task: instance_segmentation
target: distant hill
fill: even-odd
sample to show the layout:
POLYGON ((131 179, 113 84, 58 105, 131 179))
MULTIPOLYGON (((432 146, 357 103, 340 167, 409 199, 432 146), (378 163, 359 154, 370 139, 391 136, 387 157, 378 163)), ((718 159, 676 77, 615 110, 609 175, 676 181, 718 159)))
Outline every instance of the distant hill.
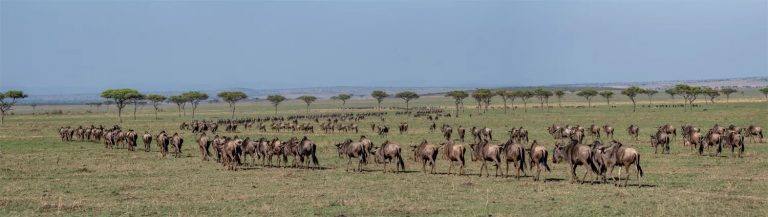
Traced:
MULTIPOLYGON (((204 91, 215 100, 217 92, 226 91, 240 91, 244 92, 251 98, 263 99, 270 95, 279 94, 291 99, 295 98, 302 95, 312 95, 322 99, 327 99, 340 93, 344 93, 353 95, 353 99, 370 98, 370 93, 374 90, 382 90, 392 94, 403 91, 413 91, 425 96, 436 96, 452 90, 471 90, 475 87, 364 87, 339 86, 335 87, 311 87, 305 88, 269 89, 232 88, 204 91)), ((666 89, 672 87, 677 84, 688 84, 694 86, 701 86, 715 88, 731 87, 732 88, 757 88, 768 87, 768 76, 762 77, 733 78, 721 79, 693 80, 660 81, 646 82, 622 82, 600 83, 568 84, 564 84, 539 86, 487 87, 491 88, 520 89, 541 88, 552 89, 575 90, 587 88, 601 88, 622 89, 631 86, 637 86, 648 89, 666 89)), ((91 102, 100 102, 105 100, 100 98, 98 93, 87 93, 85 94, 47 95, 32 95, 19 103, 26 104, 34 103, 38 104, 81 104, 91 102)), ((178 95, 182 91, 170 91, 166 92, 150 92, 152 93, 166 95, 178 95)))

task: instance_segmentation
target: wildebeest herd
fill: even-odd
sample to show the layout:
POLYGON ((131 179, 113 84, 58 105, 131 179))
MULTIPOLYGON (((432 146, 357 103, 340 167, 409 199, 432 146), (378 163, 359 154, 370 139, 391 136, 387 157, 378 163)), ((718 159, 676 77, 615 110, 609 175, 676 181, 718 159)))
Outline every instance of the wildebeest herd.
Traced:
MULTIPOLYGON (((415 144, 403 145, 386 140, 377 146, 368 136, 340 141, 335 146, 338 156, 347 159, 346 170, 349 171, 354 159, 358 165, 350 170, 360 172, 365 171, 370 159, 383 166, 383 172, 403 172, 406 168, 404 157, 410 155, 412 160, 421 164, 423 173, 434 173, 439 158, 448 163, 448 174, 459 175, 465 175, 467 149, 472 161, 480 161, 480 175, 490 176, 488 167, 495 166, 495 176, 510 177, 510 163, 514 169, 516 179, 527 174, 525 169, 536 170, 533 180, 540 180, 541 171, 551 171, 548 162, 550 154, 553 163, 568 163, 569 181, 574 182, 585 182, 589 173, 594 175, 594 181, 608 182, 608 177, 619 186, 612 169, 619 166, 619 177, 622 170, 626 173, 624 178, 626 187, 631 171, 637 176, 638 185, 643 174, 639 152, 614 139, 614 128, 609 125, 598 126, 593 124, 586 128, 576 125, 562 127, 554 124, 546 129, 555 141, 550 150, 538 140, 529 141, 528 129, 521 127, 508 129, 509 139, 504 143, 495 142, 492 129, 485 127, 473 127, 469 130, 473 137, 473 143, 464 144, 465 129, 461 125, 454 130, 459 134, 459 139, 452 139, 453 127, 444 123, 441 128, 444 142, 434 143, 423 140, 415 144), (579 165, 587 168, 580 180, 575 171, 579 165), (584 143, 585 137, 591 137, 592 143, 584 143), (601 138, 610 138, 610 142, 602 143, 601 138), (410 147, 410 153, 402 149, 410 147), (503 163, 507 167, 501 170, 503 163)), ((228 170, 235 170, 244 165, 256 166, 258 160, 263 167, 319 168, 320 164, 317 155, 318 144, 306 136, 282 140, 276 137, 269 139, 262 137, 257 139, 221 136, 216 133, 219 126, 224 126, 227 132, 237 132, 237 126, 242 125, 245 130, 257 125, 260 132, 264 132, 268 121, 274 131, 287 130, 314 133, 311 123, 299 123, 300 118, 320 123, 320 118, 327 118, 320 126, 328 134, 344 125, 348 133, 352 124, 355 133, 359 132, 356 123, 342 123, 347 120, 358 121, 371 116, 383 117, 384 113, 368 113, 364 114, 336 114, 332 115, 277 117, 211 121, 196 121, 181 124, 180 129, 193 132, 200 151, 201 160, 207 161, 213 158, 228 170), (216 134, 212 137, 208 137, 207 133, 216 134)), ((162 158, 169 154, 169 148, 173 148, 173 157, 182 157, 183 134, 177 133, 170 134, 162 131, 155 136, 146 131, 141 135, 132 129, 124 130, 118 125, 109 128, 92 126, 79 128, 61 127, 59 133, 63 141, 84 141, 101 142, 108 149, 120 148, 135 151, 140 137, 144 145, 144 151, 150 152, 152 139, 159 148, 162 158)), ((753 125, 743 128, 732 125, 725 127, 716 125, 702 133, 701 129, 687 124, 681 126, 682 144, 702 156, 705 149, 715 149, 715 155, 719 156, 723 148, 730 147, 732 154, 741 157, 745 150, 745 138, 762 143, 763 137, 762 128, 753 125)), ((656 132, 650 135, 650 143, 657 154, 660 146, 662 154, 670 154, 670 144, 677 138, 678 130, 669 124, 656 127, 656 132)), ((633 124, 626 128, 628 135, 638 141, 640 127, 633 124)), ((372 132, 383 136, 382 130, 388 130, 387 126, 372 124, 372 132)), ((406 121, 399 124, 400 133, 405 133, 409 130, 406 121)), ((437 128, 433 121, 430 132, 437 128)))

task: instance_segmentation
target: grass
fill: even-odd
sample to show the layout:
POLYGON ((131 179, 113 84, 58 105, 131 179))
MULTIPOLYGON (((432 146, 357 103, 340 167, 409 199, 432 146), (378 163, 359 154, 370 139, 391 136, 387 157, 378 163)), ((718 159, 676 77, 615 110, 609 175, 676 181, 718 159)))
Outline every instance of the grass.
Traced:
MULTIPOLYGON (((348 173, 343 170, 347 160, 337 157, 333 144, 360 135, 344 133, 308 135, 319 144, 319 158, 324 170, 303 170, 288 168, 245 167, 238 171, 227 171, 217 163, 200 161, 193 134, 185 132, 184 158, 161 158, 154 143, 152 153, 104 149, 102 144, 86 142, 60 142, 57 132, 58 127, 97 124, 108 126, 116 123, 115 111, 102 108, 98 111, 86 106, 46 106, 37 110, 64 109, 64 115, 32 115, 28 108, 19 107, 17 115, 9 116, 0 129, 0 216, 96 215, 169 216, 255 215, 260 216, 509 216, 539 215, 562 216, 768 216, 768 144, 748 143, 744 158, 733 158, 728 151, 721 157, 700 156, 681 146, 680 137, 673 143, 671 155, 654 154, 647 139, 654 127, 667 123, 679 126, 686 122, 705 129, 715 124, 745 126, 752 124, 765 127, 768 122, 768 103, 731 97, 731 103, 707 104, 688 112, 680 108, 657 109, 639 108, 635 114, 625 100, 618 100, 615 109, 604 106, 604 100, 593 99, 594 108, 557 108, 545 110, 529 108, 527 113, 520 108, 505 113, 500 109, 491 109, 486 113, 478 112, 469 98, 460 118, 441 118, 436 124, 491 127, 497 139, 507 139, 506 128, 523 126, 530 131, 530 138, 538 140, 551 149, 553 141, 544 129, 551 124, 609 124, 616 127, 616 139, 639 150, 644 171, 643 187, 618 188, 608 184, 568 184, 565 164, 552 165, 553 171, 542 175, 548 182, 533 182, 531 177, 515 178, 478 177, 479 162, 468 162, 466 176, 429 175, 421 173, 420 166, 407 154, 407 174, 381 174, 381 165, 369 164, 365 173, 348 173), (641 139, 638 143, 629 138, 625 129, 630 123, 641 126, 641 139)), ((157 121, 150 105, 140 110, 136 121, 126 112, 122 126, 143 132, 176 131, 180 122, 190 120, 191 116, 178 117, 174 106, 164 106, 157 121)), ((441 141, 441 134, 429 132, 427 119, 393 115, 391 109, 385 121, 391 127, 404 120, 410 124, 411 132, 401 136, 394 129, 387 139, 401 144, 409 154, 408 145, 426 139, 433 142, 441 141)), ((263 103, 245 103, 238 106, 238 117, 274 114, 273 107, 263 103)), ((229 112, 224 104, 200 105, 197 119, 229 118, 229 112)), ((447 99, 426 97, 413 102, 411 106, 439 106, 453 112, 452 103, 447 99)), ((240 130, 239 136, 288 138, 300 134, 247 131, 240 130)), ((303 102, 288 102, 280 106, 280 115, 305 113, 303 102)), ((321 100, 312 105, 313 113, 338 112, 337 103, 321 100)), ((381 122, 373 118, 360 122, 361 134, 370 135, 370 122, 381 122)), ((348 103, 351 108, 375 105, 371 100, 353 100, 348 103)), ((441 159, 437 163, 437 173, 447 173, 447 162, 441 159)), ((402 106, 401 100, 387 99, 385 106, 402 106)), ((565 105, 582 105, 574 99, 567 99, 565 105)), ((373 135, 375 144, 381 144, 386 139, 373 135)))

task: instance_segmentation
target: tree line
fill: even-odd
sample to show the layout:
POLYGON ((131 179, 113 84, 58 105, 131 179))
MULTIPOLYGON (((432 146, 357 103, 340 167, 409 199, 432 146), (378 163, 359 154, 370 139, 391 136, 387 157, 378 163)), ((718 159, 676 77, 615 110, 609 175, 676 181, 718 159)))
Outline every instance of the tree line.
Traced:
MULTIPOLYGON (((135 121, 138 105, 145 103, 151 103, 155 112, 155 118, 157 119, 160 105, 167 102, 177 105, 179 116, 186 115, 186 105, 192 106, 192 117, 194 118, 197 107, 200 103, 209 99, 208 94, 198 91, 189 91, 178 95, 166 96, 155 94, 142 94, 138 90, 124 88, 122 89, 109 89, 102 92, 100 96, 108 100, 102 103, 87 103, 88 105, 99 107, 103 104, 116 106, 118 110, 118 120, 122 123, 122 111, 128 105, 133 104, 133 117, 135 121)), ((541 108, 549 108, 549 100, 552 96, 557 98, 559 107, 562 107, 562 99, 567 93, 563 90, 548 90, 541 88, 534 89, 514 90, 480 88, 473 91, 456 90, 445 93, 445 97, 453 98, 456 109, 456 116, 459 116, 459 108, 464 105, 465 98, 471 97, 476 101, 478 112, 482 109, 486 112, 493 98, 498 96, 503 102, 505 114, 509 107, 513 107, 516 100, 522 102, 524 111, 527 112, 527 105, 531 99, 537 99, 541 108)), ((694 102, 701 96, 707 97, 709 102, 715 103, 714 99, 724 94, 727 102, 732 94, 739 91, 732 88, 717 89, 679 84, 663 91, 674 100, 676 95, 682 97, 685 105, 692 109, 694 102)), ((20 90, 11 90, 6 92, 0 92, 0 123, 4 123, 4 117, 20 99, 29 97, 20 90)), ((652 89, 644 89, 634 86, 620 90, 621 94, 627 96, 633 104, 633 112, 636 111, 637 97, 641 95, 646 95, 652 105, 653 96, 660 91, 652 89)), ((228 104, 231 111, 231 117, 234 118, 237 103, 248 98, 246 94, 240 91, 224 91, 217 94, 218 98, 228 104)), ((578 91, 572 91, 578 96, 585 98, 591 108, 591 101, 596 96, 602 96, 608 106, 615 93, 609 90, 601 91, 593 89, 585 89, 578 91)), ((409 109, 409 103, 416 99, 420 99, 420 95, 412 91, 404 91, 395 94, 394 97, 401 99, 405 102, 406 109, 409 109)), ((370 96, 377 101, 377 110, 381 110, 381 102, 392 95, 382 90, 373 90, 370 96)), ((275 108, 275 114, 277 114, 278 106, 288 98, 281 95, 270 95, 266 98, 275 108)), ((305 95, 295 98, 306 103, 306 111, 310 112, 310 105, 318 99, 316 96, 305 95)), ((351 99, 353 95, 343 93, 330 98, 342 102, 342 106, 346 106, 346 102, 351 99)), ((763 88, 758 90, 768 99, 768 88, 763 88)))

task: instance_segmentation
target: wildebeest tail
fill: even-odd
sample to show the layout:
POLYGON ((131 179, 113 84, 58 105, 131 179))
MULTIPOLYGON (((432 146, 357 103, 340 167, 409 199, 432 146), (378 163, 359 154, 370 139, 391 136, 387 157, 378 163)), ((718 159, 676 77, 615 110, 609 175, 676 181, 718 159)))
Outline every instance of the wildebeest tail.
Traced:
POLYGON ((542 162, 545 167, 545 169, 549 172, 551 172, 550 167, 549 167, 547 162, 548 156, 548 152, 546 151, 544 151, 544 161, 542 162))
POLYGON ((641 167, 640 162, 640 156, 638 153, 637 157, 636 168, 637 169, 640 176, 642 177, 644 174, 641 167))
POLYGON ((400 155, 400 154, 397 155, 398 161, 398 167, 402 168, 403 171, 405 171, 405 167, 403 159, 400 155))
POLYGON ((520 170, 524 172, 525 164, 525 150, 522 148, 520 148, 519 155, 520 155, 520 159, 519 166, 520 170))
POLYGON ((315 166, 319 166, 319 162, 317 157, 316 156, 316 146, 314 143, 312 146, 311 154, 312 162, 315 166))

